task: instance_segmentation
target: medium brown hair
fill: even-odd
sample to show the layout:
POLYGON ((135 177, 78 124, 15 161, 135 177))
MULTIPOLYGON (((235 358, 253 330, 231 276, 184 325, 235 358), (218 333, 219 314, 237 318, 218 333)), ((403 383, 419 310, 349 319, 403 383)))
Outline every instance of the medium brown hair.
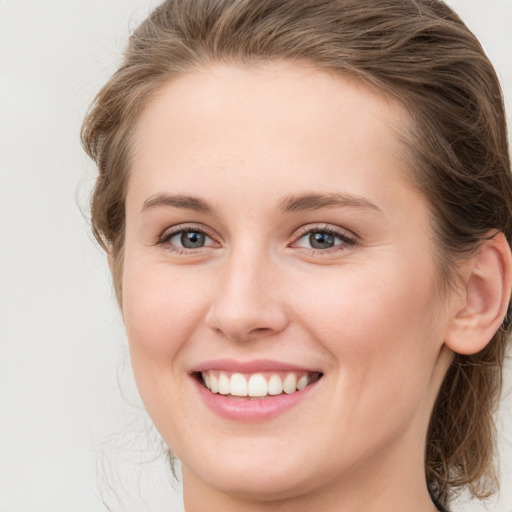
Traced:
MULTIPOLYGON (((353 76, 395 98, 405 106, 413 122, 410 134, 400 134, 410 156, 411 178, 428 199, 439 256, 439 267, 446 283, 453 283, 459 259, 473 252, 481 241, 499 230, 512 240, 512 191, 503 100, 496 74, 475 37, 444 3, 434 0, 168 0, 154 11, 132 34, 121 66, 99 93, 83 124, 82 139, 86 151, 96 161, 99 172, 92 199, 92 223, 94 235, 113 258, 116 291, 121 302, 121 278, 125 215, 125 200, 130 164, 131 134, 142 108, 164 83, 195 68, 222 62, 247 64, 280 59, 309 63, 323 70, 353 76)), ((493 417, 501 393, 502 369, 510 326, 509 315, 486 348, 476 355, 455 355, 433 410, 426 447, 426 477, 429 490, 439 504, 446 505, 457 491, 468 485, 473 496, 484 497, 494 492, 497 481, 494 470, 495 428, 493 417)))

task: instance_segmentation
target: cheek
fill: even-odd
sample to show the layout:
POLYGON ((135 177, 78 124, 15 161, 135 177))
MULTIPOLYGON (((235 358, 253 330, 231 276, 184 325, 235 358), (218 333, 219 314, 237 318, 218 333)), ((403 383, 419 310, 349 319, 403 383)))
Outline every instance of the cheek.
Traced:
POLYGON ((399 265, 394 272, 388 269, 385 280, 381 276, 383 272, 377 272, 368 267, 361 273, 355 272, 343 279, 343 289, 332 286, 324 293, 302 294, 308 297, 308 306, 304 305, 301 315, 315 338, 319 340, 332 355, 333 369, 338 380, 338 385, 344 396, 359 397, 354 407, 365 404, 361 409, 369 412, 383 404, 402 399, 403 408, 412 407, 427 390, 430 384, 430 379, 443 339, 442 323, 437 318, 440 301, 433 279, 434 269, 425 264, 423 269, 427 277, 411 279, 418 269, 399 265))
POLYGON ((202 299, 201 288, 190 283, 186 276, 174 275, 165 264, 137 262, 134 258, 127 258, 124 269, 123 280, 123 313, 129 345, 131 362, 136 384, 145 407, 159 431, 173 434, 168 439, 174 439, 180 423, 188 422, 187 409, 180 394, 173 391, 182 386, 188 375, 182 363, 182 351, 188 340, 192 337, 202 315, 202 299))
MULTIPOLYGON (((421 333, 428 334, 439 302, 433 278, 421 277, 421 273, 400 271, 389 269, 385 272, 376 268, 367 267, 343 275, 337 284, 336 279, 331 279, 329 283, 323 283, 315 280, 309 290, 301 289, 300 297, 304 299, 298 317, 309 318, 305 323, 315 328, 324 340, 332 340, 332 348, 334 352, 342 348, 359 352, 371 352, 381 347, 398 348, 403 345, 399 340, 421 333), (353 338, 358 339, 358 343, 339 344, 338 340, 353 338)), ((432 275, 427 268, 426 273, 432 275)))
POLYGON ((123 314, 132 355, 151 358, 156 362, 172 359, 189 337, 204 313, 204 286, 199 286, 195 280, 188 277, 186 273, 170 272, 166 265, 150 264, 140 264, 127 260, 123 277, 123 314))

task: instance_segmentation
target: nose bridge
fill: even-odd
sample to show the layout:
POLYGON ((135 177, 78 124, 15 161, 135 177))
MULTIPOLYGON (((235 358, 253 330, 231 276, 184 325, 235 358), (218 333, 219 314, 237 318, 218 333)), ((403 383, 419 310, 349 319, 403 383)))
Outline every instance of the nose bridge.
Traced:
POLYGON ((255 250, 253 246, 239 244, 239 247, 233 247, 222 264, 218 284, 207 317, 207 324, 213 329, 231 339, 244 340, 265 335, 275 334, 285 328, 287 321, 285 310, 283 306, 283 298, 279 293, 279 284, 277 278, 276 263, 265 250, 255 250))

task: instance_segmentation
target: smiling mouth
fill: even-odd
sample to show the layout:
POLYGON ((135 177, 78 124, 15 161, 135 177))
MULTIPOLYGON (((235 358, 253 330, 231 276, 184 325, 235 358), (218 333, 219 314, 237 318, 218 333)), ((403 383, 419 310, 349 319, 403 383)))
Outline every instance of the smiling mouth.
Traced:
POLYGON ((318 372, 296 371, 262 372, 247 374, 215 370, 197 372, 197 377, 200 383, 212 393, 217 394, 240 398, 247 398, 258 399, 286 394, 289 395, 302 390, 322 377, 322 373, 318 372))

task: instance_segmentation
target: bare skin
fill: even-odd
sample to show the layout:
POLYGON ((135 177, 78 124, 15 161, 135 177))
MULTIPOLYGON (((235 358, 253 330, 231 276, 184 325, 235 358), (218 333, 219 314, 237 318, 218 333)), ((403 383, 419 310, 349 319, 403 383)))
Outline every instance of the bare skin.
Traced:
POLYGON ((138 122, 126 206, 127 216, 123 279, 123 310, 135 376, 143 401, 160 433, 182 462, 186 512, 215 511, 435 512, 424 477, 424 448, 429 415, 452 354, 445 341, 453 336, 453 317, 466 305, 464 292, 441 298, 426 201, 405 177, 407 171, 392 126, 407 127, 407 115, 399 105, 357 83, 303 66, 281 63, 254 68, 226 65, 195 72, 168 83, 146 108, 138 122), (208 392, 194 368, 211 360, 242 362, 269 360, 322 374, 295 405, 273 416, 249 422, 218 414, 201 397, 208 392))

